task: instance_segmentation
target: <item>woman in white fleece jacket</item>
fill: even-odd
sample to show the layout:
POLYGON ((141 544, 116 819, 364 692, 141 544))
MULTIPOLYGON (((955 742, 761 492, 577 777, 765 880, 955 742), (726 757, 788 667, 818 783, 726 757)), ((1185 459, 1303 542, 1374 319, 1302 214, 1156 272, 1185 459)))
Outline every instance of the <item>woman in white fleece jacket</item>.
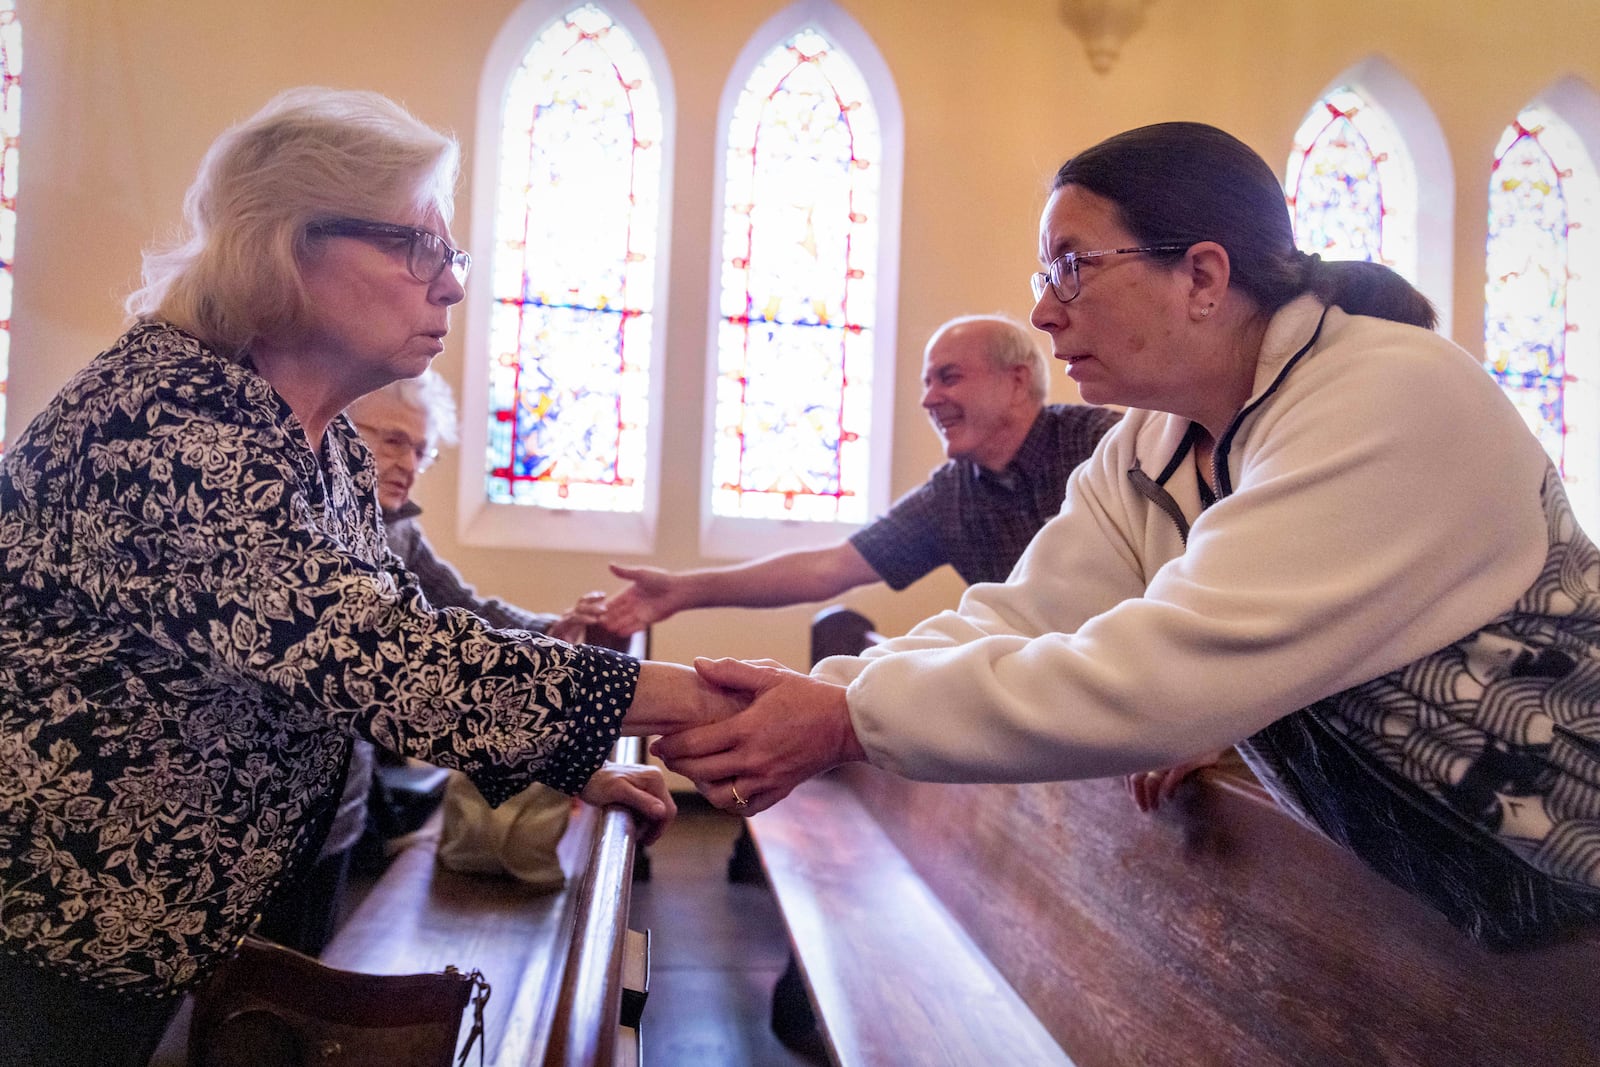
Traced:
POLYGON ((1279 799, 1490 945, 1530 944, 1600 912, 1600 554, 1576 525, 1555 470, 1506 398, 1470 355, 1432 332, 1427 302, 1397 275, 1373 264, 1322 263, 1297 251, 1276 175, 1252 150, 1219 129, 1171 122, 1119 134, 1065 163, 1042 215, 1034 324, 1048 333, 1085 399, 1132 409, 1070 481, 1063 512, 1040 532, 1006 584, 973 586, 959 605, 860 657, 828 659, 810 676, 730 660, 697 664, 708 679, 757 694, 746 714, 658 742, 657 751, 721 806, 749 813, 774 803, 806 776, 845 760, 863 759, 912 778, 948 781, 1027 781, 1108 776, 1166 766, 1235 743, 1279 799))

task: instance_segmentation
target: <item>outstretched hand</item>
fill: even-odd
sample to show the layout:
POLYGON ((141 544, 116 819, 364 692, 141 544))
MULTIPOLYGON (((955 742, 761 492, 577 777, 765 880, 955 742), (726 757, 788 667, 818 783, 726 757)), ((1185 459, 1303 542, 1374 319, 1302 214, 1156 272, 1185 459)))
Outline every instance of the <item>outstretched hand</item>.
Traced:
POLYGON ((837 764, 866 758, 851 723, 844 687, 797 673, 771 661, 749 662, 732 659, 696 659, 694 669, 708 683, 750 702, 748 709, 726 720, 661 737, 651 748, 672 769, 694 780, 700 793, 717 806, 740 815, 752 815, 781 800, 801 782, 837 764))
POLYGON ((648 845, 656 841, 675 816, 677 810, 663 775, 657 768, 645 765, 608 762, 592 776, 579 795, 583 801, 597 807, 617 805, 631 810, 640 825, 640 844, 648 845))
POLYGON ((687 605, 680 577, 656 567, 624 567, 613 563, 608 566, 614 575, 631 583, 610 599, 599 622, 616 634, 629 635, 654 623, 669 618, 687 605))
POLYGON ((580 597, 572 609, 556 619, 547 630, 548 635, 570 644, 582 643, 587 636, 588 626, 600 624, 606 608, 606 594, 601 591, 591 591, 580 597))

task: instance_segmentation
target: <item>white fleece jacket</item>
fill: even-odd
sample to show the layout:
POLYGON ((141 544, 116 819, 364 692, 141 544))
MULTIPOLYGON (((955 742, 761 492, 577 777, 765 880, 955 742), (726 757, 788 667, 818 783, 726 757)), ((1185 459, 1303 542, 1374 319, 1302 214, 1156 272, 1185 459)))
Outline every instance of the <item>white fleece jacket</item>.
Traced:
POLYGON ((1498 387, 1469 354, 1435 333, 1329 309, 1315 345, 1294 360, 1316 331, 1324 306, 1306 295, 1275 314, 1264 339, 1252 402, 1239 422, 1226 462, 1234 490, 1202 514, 1194 462, 1186 456, 1164 484, 1192 526, 1186 546, 1173 519, 1135 489, 1127 474, 1136 464, 1156 479, 1181 446, 1189 420, 1163 413, 1132 410, 1070 480, 1062 513, 1041 530, 1006 583, 972 586, 959 605, 861 656, 825 659, 813 674, 845 684, 856 733, 873 763, 908 777, 940 781, 1027 781, 1098 777, 1160 766, 1232 744, 1305 705, 1391 671, 1466 636, 1512 606, 1538 574, 1549 546, 1539 495, 1547 457, 1498 387))

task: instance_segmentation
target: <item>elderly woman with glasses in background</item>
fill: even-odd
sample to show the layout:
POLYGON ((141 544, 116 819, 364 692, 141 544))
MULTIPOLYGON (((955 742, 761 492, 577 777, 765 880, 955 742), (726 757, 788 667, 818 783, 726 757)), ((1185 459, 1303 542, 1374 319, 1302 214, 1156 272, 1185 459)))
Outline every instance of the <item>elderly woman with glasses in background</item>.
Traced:
POLYGON ((650 733, 732 710, 689 669, 493 626, 473 612, 433 606, 384 542, 371 455, 342 411, 365 392, 423 373, 441 349, 471 260, 452 246, 448 223, 459 152, 455 143, 376 94, 304 88, 286 93, 213 144, 186 199, 187 241, 146 259, 145 286, 129 300, 136 324, 65 386, 6 452, 0 471, 0 1043, 12 1062, 122 1064, 146 1061, 183 993, 226 957, 275 893, 316 857, 334 811, 353 737, 465 773, 496 803, 539 781, 598 803, 623 803, 657 827, 674 811, 660 776, 607 769, 604 760, 619 732, 650 733))
MULTIPOLYGON (((606 603, 603 591, 584 594, 570 610, 560 615, 529 612, 499 599, 479 595, 450 563, 437 555, 418 521, 422 510, 410 497, 416 479, 438 459, 440 445, 456 442, 457 413, 449 385, 431 369, 416 378, 398 380, 359 398, 345 411, 375 458, 378 499, 387 543, 416 581, 432 606, 469 609, 497 627, 539 633, 570 643, 584 642, 589 626, 597 623, 606 603)), ((368 825, 375 757, 372 745, 356 739, 336 815, 319 856, 305 876, 274 897, 258 928, 258 933, 302 952, 318 955, 332 937, 356 847, 368 825)), ((482 797, 462 774, 450 772, 444 840, 448 842, 462 820, 476 818, 487 826, 492 820, 482 797)), ((502 818, 515 819, 530 803, 552 808, 568 798, 538 783, 519 795, 516 803, 502 810, 502 818)), ((495 856, 502 869, 521 870, 543 857, 495 856)), ((641 767, 618 772, 631 776, 652 777, 660 772, 641 767)), ((658 824, 648 830, 642 842, 649 845, 663 827, 658 824)), ((381 788, 375 792, 379 808, 384 807, 386 794, 381 788)), ((502 853, 512 851, 515 843, 503 843, 502 853)))
MULTIPOLYGON (((560 615, 529 612, 495 597, 480 595, 449 562, 437 556, 419 521, 422 510, 410 497, 417 478, 437 460, 440 444, 456 443, 457 412, 449 385, 432 369, 417 377, 395 381, 356 400, 345 412, 375 457, 378 499, 387 543, 434 607, 468 609, 498 628, 526 630, 570 643, 582 643, 604 609, 604 592, 582 595, 572 609, 560 615)), ((368 799, 373 776, 374 753, 370 743, 355 741, 338 811, 321 854, 308 877, 294 890, 278 895, 259 926, 261 934, 309 954, 319 954, 332 934, 353 850, 368 822, 368 799)), ((441 859, 454 855, 449 844, 495 823, 481 795, 464 775, 451 771, 446 797, 441 859)), ((482 831, 483 847, 473 854, 474 870, 537 871, 548 880, 546 856, 516 856, 522 840, 482 831), (498 854, 485 854, 491 842, 498 854)), ((535 783, 502 810, 500 818, 514 820, 530 808, 567 810, 567 797, 535 783)), ((648 827, 641 843, 650 844, 663 826, 648 827)), ((641 767, 624 773, 654 777, 659 771, 641 767)))
POLYGON ((1428 302, 1397 274, 1373 263, 1325 263, 1298 250, 1275 172, 1244 143, 1209 125, 1169 122, 1116 135, 1062 165, 1041 216, 1033 318, 1087 401, 1131 408, 1070 480, 1062 512, 1038 533, 1006 583, 973 586, 960 605, 859 656, 824 660, 809 677, 763 665, 705 660, 703 674, 760 696, 746 713, 658 741, 655 750, 720 806, 754 812, 779 800, 802 778, 843 760, 862 759, 919 780, 1017 782, 1143 774, 1234 743, 1281 802, 1487 944, 1528 945, 1600 916, 1600 552, 1575 522, 1558 474, 1513 406, 1473 357, 1433 331, 1428 302))

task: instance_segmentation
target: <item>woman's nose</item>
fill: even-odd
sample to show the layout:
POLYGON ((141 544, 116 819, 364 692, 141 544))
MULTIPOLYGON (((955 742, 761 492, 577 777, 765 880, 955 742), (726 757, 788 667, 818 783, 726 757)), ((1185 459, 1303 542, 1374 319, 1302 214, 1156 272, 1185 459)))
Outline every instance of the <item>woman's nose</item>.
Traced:
POLYGON ((433 300, 446 306, 451 306, 463 300, 465 295, 463 283, 457 278, 453 270, 446 268, 435 280, 430 291, 430 296, 433 300))
POLYGON ((1029 317, 1030 323, 1041 331, 1050 332, 1061 327, 1065 316, 1066 305, 1057 299, 1051 287, 1046 286, 1043 292, 1037 299, 1029 317))

